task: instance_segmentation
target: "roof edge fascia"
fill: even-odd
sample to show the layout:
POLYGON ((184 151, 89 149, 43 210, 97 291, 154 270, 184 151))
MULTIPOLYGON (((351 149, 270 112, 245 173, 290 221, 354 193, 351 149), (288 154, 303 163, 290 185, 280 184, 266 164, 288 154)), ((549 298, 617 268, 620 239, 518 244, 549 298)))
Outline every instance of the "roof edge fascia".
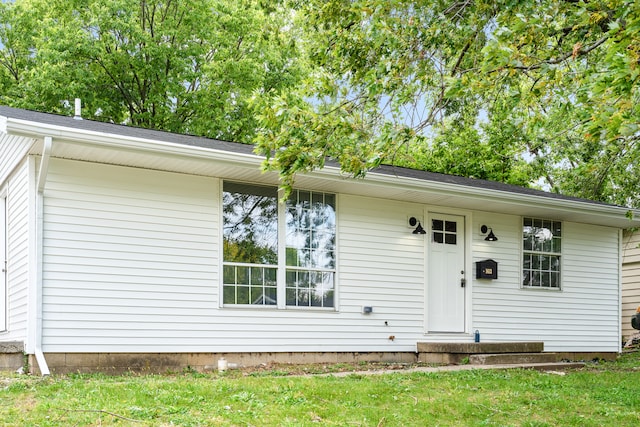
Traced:
MULTIPOLYGON (((166 155, 177 155, 185 157, 217 160, 247 167, 259 167, 265 158, 259 155, 234 152, 212 148, 161 141, 156 139, 134 137, 115 133, 107 133, 68 127, 3 116, 0 120, 1 129, 7 133, 23 136, 41 138, 48 136, 83 145, 99 145, 105 147, 156 152, 166 155)), ((629 227, 640 226, 640 210, 618 206, 594 203, 587 201, 552 198, 543 195, 525 194, 458 184, 419 179, 411 177, 400 177, 372 171, 366 174, 366 183, 387 186, 400 187, 423 191, 433 191, 438 193, 495 202, 508 203, 525 207, 534 203, 538 206, 554 209, 579 211, 586 214, 619 219, 631 212, 634 220, 629 220, 629 227)), ((343 181, 347 179, 338 166, 326 166, 322 169, 307 173, 308 176, 343 181)))
POLYGON ((251 166, 259 165, 264 158, 255 154, 247 154, 206 147, 202 147, 162 141, 155 139, 135 137, 114 133, 107 133, 82 129, 76 129, 65 126, 54 125, 20 119, 7 118, 6 125, 3 130, 10 134, 38 138, 50 137, 59 139, 64 142, 82 145, 89 145, 138 151, 147 151, 156 152, 167 155, 176 155, 193 158, 213 159, 251 166))

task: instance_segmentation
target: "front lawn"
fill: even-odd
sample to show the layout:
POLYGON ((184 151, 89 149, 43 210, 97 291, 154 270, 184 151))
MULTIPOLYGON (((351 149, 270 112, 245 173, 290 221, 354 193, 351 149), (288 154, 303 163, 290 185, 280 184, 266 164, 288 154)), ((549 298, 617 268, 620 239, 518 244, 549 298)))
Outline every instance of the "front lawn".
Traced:
POLYGON ((344 377, 311 375, 291 376, 285 366, 271 372, 233 371, 205 374, 186 372, 177 374, 108 376, 100 375, 75 375, 44 378, 8 374, 0 375, 0 426, 103 426, 107 425, 164 426, 409 426, 461 425, 470 426, 640 426, 640 352, 623 355, 618 362, 590 364, 586 368, 563 373, 522 370, 470 371, 427 373, 396 372, 382 375, 351 374, 344 377))

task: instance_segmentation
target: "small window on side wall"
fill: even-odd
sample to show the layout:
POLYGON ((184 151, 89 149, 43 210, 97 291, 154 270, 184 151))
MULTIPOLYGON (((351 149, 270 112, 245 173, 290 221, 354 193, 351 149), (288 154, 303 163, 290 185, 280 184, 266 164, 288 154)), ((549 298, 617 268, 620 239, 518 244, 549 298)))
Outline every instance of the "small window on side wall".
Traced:
POLYGON ((558 221, 524 217, 523 222, 523 243, 522 286, 528 288, 561 289, 561 261, 562 239, 562 223, 558 221))

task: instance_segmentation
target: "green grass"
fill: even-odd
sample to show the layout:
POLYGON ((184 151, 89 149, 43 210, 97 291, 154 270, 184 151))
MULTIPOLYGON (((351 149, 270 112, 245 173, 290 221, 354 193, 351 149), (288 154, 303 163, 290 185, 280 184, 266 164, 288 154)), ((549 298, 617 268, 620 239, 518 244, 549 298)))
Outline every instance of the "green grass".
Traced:
POLYGON ((400 371, 383 375, 351 374, 345 377, 329 376, 290 376, 285 368, 277 369, 274 374, 233 371, 207 374, 188 372, 178 374, 109 376, 101 375, 74 375, 43 378, 0 374, 0 426, 97 426, 101 425, 136 426, 413 426, 635 426, 640 424, 640 352, 622 356, 618 362, 595 364, 563 375, 524 370, 483 371, 479 370, 438 373, 409 373, 400 371))

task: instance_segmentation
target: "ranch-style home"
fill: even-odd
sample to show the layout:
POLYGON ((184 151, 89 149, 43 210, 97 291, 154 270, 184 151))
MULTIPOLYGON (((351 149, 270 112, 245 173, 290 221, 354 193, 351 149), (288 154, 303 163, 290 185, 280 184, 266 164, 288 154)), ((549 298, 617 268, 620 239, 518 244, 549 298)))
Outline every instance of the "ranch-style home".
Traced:
POLYGON ((0 260, 5 260, 0 278, 0 344, 28 356, 29 368, 43 373, 76 371, 191 367, 207 369, 222 357, 243 364, 279 361, 415 360, 439 346, 503 343, 540 343, 546 351, 567 355, 616 354, 621 350, 621 252, 624 229, 640 226, 640 211, 498 183, 387 166, 369 172, 365 179, 351 179, 332 166, 296 177, 295 189, 285 202, 278 190, 278 175, 261 171, 261 159, 246 145, 10 108, 0 106, 0 260))

